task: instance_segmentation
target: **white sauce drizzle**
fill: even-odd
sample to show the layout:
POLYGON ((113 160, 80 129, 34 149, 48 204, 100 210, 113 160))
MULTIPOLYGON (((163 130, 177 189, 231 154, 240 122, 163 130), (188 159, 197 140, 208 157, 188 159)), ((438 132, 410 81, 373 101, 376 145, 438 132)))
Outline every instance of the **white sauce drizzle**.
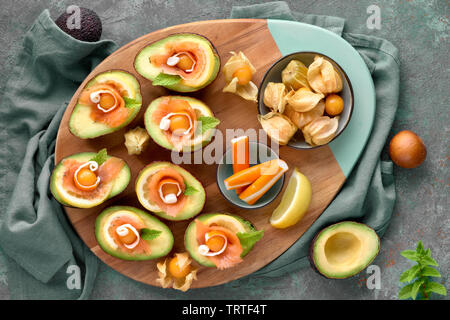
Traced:
POLYGON ((128 235, 130 229, 136 236, 136 240, 133 243, 129 245, 125 244, 124 245, 126 248, 131 249, 135 248, 139 242, 140 238, 139 232, 130 224, 124 224, 118 227, 117 226, 116 232, 119 236, 123 237, 127 235, 128 235))
POLYGON ((177 198, 181 193, 182 192, 180 187, 178 183, 168 182, 166 182, 160 185, 159 192, 160 198, 162 199, 164 203, 169 204, 173 204, 177 202, 178 200, 178 198, 177 198), (175 194, 171 193, 165 196, 164 195, 162 191, 162 187, 166 184, 173 184, 177 186, 178 190, 177 194, 175 194))
POLYGON ((115 95, 113 94, 108 90, 97 90, 99 91, 92 92, 90 95, 90 99, 92 102, 97 104, 97 108, 105 113, 106 113, 110 112, 116 108, 118 104, 115 95), (100 94, 102 94, 103 93, 107 93, 113 96, 114 100, 114 105, 108 109, 105 109, 100 106, 100 94))
POLYGON ((227 240, 226 236, 220 234, 216 234, 210 237, 209 238, 208 233, 206 233, 205 236, 205 241, 207 241, 212 238, 215 237, 220 237, 224 239, 224 244, 221 250, 220 250, 216 252, 210 251, 209 247, 205 244, 199 246, 198 249, 199 254, 206 256, 216 256, 224 252, 227 246, 227 240))
POLYGON ((174 135, 180 136, 187 135, 193 127, 192 119, 187 114, 181 113, 169 113, 161 119, 160 124, 160 129, 165 131, 169 130, 171 120, 169 118, 175 115, 181 115, 186 117, 189 121, 189 128, 186 130, 181 134, 177 133, 178 132, 173 132, 174 135))
POLYGON ((79 182, 77 177, 80 170, 85 167, 89 166, 89 170, 93 172, 95 172, 98 168, 98 163, 95 161, 89 161, 82 165, 75 171, 74 178, 79 186, 81 186, 82 190, 84 188, 88 189, 94 187, 95 187, 99 184, 101 179, 100 178, 98 175, 96 181, 94 184, 87 186, 84 185, 79 182))
POLYGON ((193 63, 192 67, 190 69, 186 70, 183 71, 187 73, 188 73, 193 71, 195 67, 196 63, 196 61, 192 59, 192 58, 189 53, 185 52, 180 52, 168 58, 166 63, 167 65, 172 67, 176 66, 179 62, 180 60, 179 56, 183 54, 189 57, 189 58, 193 63))

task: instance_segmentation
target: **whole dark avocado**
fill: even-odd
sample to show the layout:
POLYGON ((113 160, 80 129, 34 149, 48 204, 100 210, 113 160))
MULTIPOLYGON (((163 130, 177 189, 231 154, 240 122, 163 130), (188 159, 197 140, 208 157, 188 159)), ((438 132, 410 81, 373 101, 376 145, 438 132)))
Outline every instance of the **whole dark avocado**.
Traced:
POLYGON ((102 30, 102 24, 100 19, 98 15, 92 10, 80 6, 80 28, 69 28, 67 22, 70 17, 73 22, 73 14, 77 13, 68 13, 66 12, 59 16, 55 22, 58 26, 62 30, 74 38, 80 40, 80 41, 93 42, 99 41, 101 36, 102 30))

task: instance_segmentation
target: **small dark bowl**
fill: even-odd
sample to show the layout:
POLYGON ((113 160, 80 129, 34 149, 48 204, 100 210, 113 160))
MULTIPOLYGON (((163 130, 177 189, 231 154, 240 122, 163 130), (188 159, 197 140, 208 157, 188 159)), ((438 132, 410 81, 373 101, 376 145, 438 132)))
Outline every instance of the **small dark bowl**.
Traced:
MULTIPOLYGON (((283 174, 279 180, 255 203, 251 205, 240 199, 234 190, 227 190, 224 183, 224 180, 233 174, 232 161, 232 153, 230 147, 224 154, 221 162, 217 167, 217 183, 220 191, 225 198, 231 203, 241 208, 248 209, 254 209, 264 207, 273 201, 281 191, 283 187, 285 174, 283 174)), ((251 166, 275 159, 279 158, 277 153, 272 149, 266 145, 259 142, 253 142, 249 141, 250 166, 251 166), (252 158, 255 157, 255 163, 252 163, 252 158)))
MULTIPOLYGON (((350 81, 348 77, 341 67, 332 59, 327 56, 320 53, 312 52, 296 52, 283 57, 277 61, 268 69, 263 78, 259 87, 258 100, 258 110, 259 114, 264 115, 271 111, 263 102, 264 91, 269 82, 274 82, 278 83, 282 82, 281 77, 281 73, 291 60, 298 60, 304 63, 308 67, 313 61, 316 55, 322 56, 332 63, 335 68, 341 75, 343 82, 343 87, 342 91, 338 93, 344 101, 344 108, 340 116, 338 127, 335 137, 330 142, 337 138, 344 130, 347 126, 350 120, 352 114, 354 102, 353 89, 350 81)), ((294 137, 288 142, 288 146, 298 149, 311 149, 323 146, 312 146, 306 143, 301 130, 298 130, 294 137)))

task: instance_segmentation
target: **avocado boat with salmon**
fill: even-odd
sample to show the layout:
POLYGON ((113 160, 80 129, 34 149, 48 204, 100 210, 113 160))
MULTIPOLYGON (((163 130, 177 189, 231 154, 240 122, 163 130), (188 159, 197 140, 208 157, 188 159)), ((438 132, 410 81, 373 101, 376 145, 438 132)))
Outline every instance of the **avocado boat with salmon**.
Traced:
POLYGON ((164 223, 142 210, 128 206, 114 206, 106 209, 97 217, 95 227, 95 234, 100 247, 107 253, 117 258, 125 260, 149 260, 158 258, 167 255, 173 247, 174 239, 172 232, 164 223))
POLYGON ((248 254, 256 243, 262 238, 264 231, 258 230, 248 221, 238 216, 224 213, 210 213, 208 214, 203 214, 190 223, 186 230, 184 240, 186 249, 194 260, 204 266, 211 267, 215 267, 219 269, 225 269, 230 268, 242 262, 244 257, 248 254))
POLYGON ((211 141, 215 132, 215 128, 220 122, 213 114, 211 110, 206 104, 199 100, 194 98, 182 96, 164 96, 156 99, 151 102, 146 111, 144 116, 145 126, 152 139, 158 144, 166 149, 178 152, 191 152, 200 149, 211 141))
POLYGON ((159 85, 171 90, 179 92, 192 92, 200 90, 211 83, 217 76, 220 66, 220 59, 218 54, 211 42, 206 38, 198 34, 188 33, 178 33, 159 40, 144 47, 137 55, 134 62, 134 67, 137 72, 145 78, 151 80, 154 85, 159 85))
POLYGON ((98 153, 90 152, 85 152, 72 155, 65 158, 59 162, 53 170, 50 182, 50 189, 55 199, 63 205, 72 207, 83 208, 90 208, 98 205, 122 192, 128 186, 131 176, 131 171, 125 161, 119 158, 107 155, 106 149, 102 149, 98 153))
POLYGON ((177 221, 189 219, 201 212, 205 203, 206 197, 206 193, 201 183, 191 174, 186 170, 179 166, 168 162, 153 162, 141 170, 136 180, 136 190, 137 198, 144 208, 163 218, 168 220, 177 221))
POLYGON ((85 139, 90 139, 112 133, 124 127, 128 124, 137 116, 142 104, 142 98, 140 90, 140 85, 136 78, 128 72, 120 70, 111 70, 99 74, 89 81, 80 94, 71 115, 69 122, 69 129, 71 133, 80 138, 85 139))

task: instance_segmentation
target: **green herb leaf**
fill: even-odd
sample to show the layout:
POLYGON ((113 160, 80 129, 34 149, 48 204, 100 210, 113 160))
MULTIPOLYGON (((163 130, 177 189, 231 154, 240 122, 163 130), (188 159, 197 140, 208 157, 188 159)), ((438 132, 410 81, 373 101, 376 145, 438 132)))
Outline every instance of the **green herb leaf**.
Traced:
POLYGON ((123 97, 123 98, 125 102, 125 107, 129 108, 133 108, 138 107, 142 104, 141 103, 134 99, 126 97, 123 97))
POLYGON ((411 297, 415 300, 419 291, 420 287, 424 282, 424 280, 418 280, 413 283, 413 286, 411 290, 411 297))
POLYGON ((422 270, 421 274, 422 276, 437 277, 441 277, 441 276, 440 272, 433 268, 428 266, 425 266, 422 270))
POLYGON ((420 240, 417 245, 416 250, 416 251, 419 255, 423 255, 425 254, 425 250, 423 246, 422 241, 420 240))
POLYGON ((220 120, 214 117, 207 117, 203 116, 198 118, 199 126, 201 128, 201 132, 202 134, 209 130, 214 128, 220 124, 220 120))
POLYGON ((431 257, 427 255, 423 257, 422 258, 420 262, 426 265, 437 266, 439 266, 437 262, 431 257))
POLYGON ((405 250, 401 252, 401 255, 406 258, 413 261, 419 261, 419 258, 416 252, 417 251, 411 250, 405 250))
POLYGON ((152 240, 158 237, 162 232, 162 231, 145 228, 144 228, 140 230, 140 235, 143 240, 152 240))
POLYGON ((442 285, 438 283, 434 282, 429 282, 426 289, 425 288, 425 292, 433 292, 442 295, 446 296, 447 295, 447 291, 445 287, 442 285))
POLYGON ((262 238, 264 234, 264 230, 260 230, 258 231, 252 231, 244 233, 239 232, 237 233, 237 237, 239 238, 243 251, 241 255, 242 256, 246 255, 258 241, 262 238))
POLYGON ((407 270, 403 273, 402 274, 400 278, 400 282, 409 282, 416 278, 419 273, 420 273, 421 269, 419 265, 414 265, 414 266, 407 270))
POLYGON ((153 80, 152 84, 155 86, 169 86, 177 84, 181 81, 181 77, 178 75, 171 75, 163 73, 159 73, 157 77, 153 80))
POLYGON ((195 188, 187 184, 185 186, 184 195, 188 196, 192 195, 197 192, 199 191, 195 188))
POLYGON ((405 286, 399 291, 398 298, 401 299, 407 299, 411 297, 411 291, 413 287, 413 284, 409 284, 405 286))
POLYGON ((95 161, 99 166, 103 164, 107 159, 108 155, 107 154, 107 149, 105 148, 103 148, 92 158, 88 161, 95 161))

